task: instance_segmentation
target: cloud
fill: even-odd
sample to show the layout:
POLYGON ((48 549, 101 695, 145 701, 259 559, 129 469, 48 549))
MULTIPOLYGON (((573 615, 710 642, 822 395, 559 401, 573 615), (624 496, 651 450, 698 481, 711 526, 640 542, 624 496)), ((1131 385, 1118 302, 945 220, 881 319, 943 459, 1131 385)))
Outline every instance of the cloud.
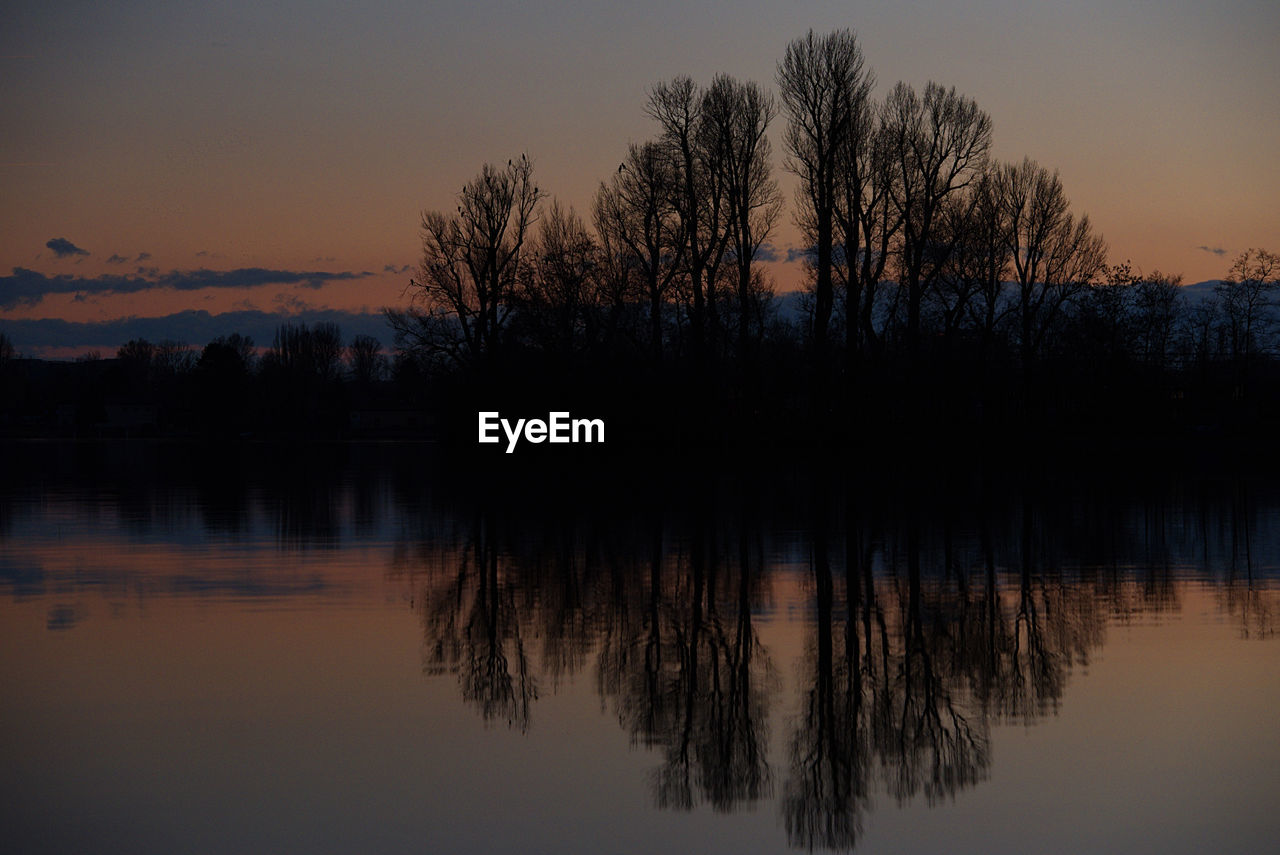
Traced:
POLYGON ((151 259, 151 253, 147 252, 140 252, 136 258, 135 263, 146 261, 151 259))
POLYGON ((779 251, 777 247, 770 243, 764 243, 758 248, 755 256, 755 260, 763 262, 777 262, 783 259, 783 255, 779 251))
POLYGON ((383 273, 400 274, 411 272, 412 268, 411 266, 406 264, 401 266, 397 266, 393 264, 386 264, 383 268, 383 273))
POLYGON ((304 300, 296 294, 277 293, 273 298, 272 302, 283 310, 292 314, 296 314, 311 310, 315 307, 310 303, 304 300))
POLYGON ((63 258, 75 256, 88 256, 90 253, 64 238, 55 238, 46 242, 45 246, 49 249, 53 251, 58 258, 63 258))
POLYGON ((785 259, 786 263, 794 263, 800 261, 804 261, 816 255, 816 247, 805 247, 801 248, 795 247, 787 247, 785 259))
POLYGON ((286 323, 308 323, 332 322, 338 325, 345 341, 357 335, 370 335, 386 343, 392 341, 392 332, 381 312, 357 312, 327 309, 307 309, 301 312, 245 310, 214 314, 201 310, 189 310, 165 316, 142 318, 133 317, 97 322, 74 322, 57 319, 34 319, 8 320, 4 322, 5 331, 16 347, 25 353, 39 354, 45 350, 63 350, 70 348, 96 348, 107 354, 129 340, 143 338, 153 342, 171 340, 201 346, 217 337, 236 332, 251 337, 258 345, 269 345, 279 325, 286 323))
POLYGON ((1228 251, 1224 248, 1220 247, 1212 247, 1205 245, 1199 245, 1197 249, 1220 257, 1226 255, 1228 251))
MULTIPOLYGON (((817 249, 816 244, 805 247, 788 247, 786 251, 785 262, 790 263, 816 261, 817 249)), ((845 256, 842 243, 836 243, 832 248, 832 258, 835 263, 843 263, 845 256)))
POLYGON ((121 264, 126 263, 129 259, 117 254, 113 254, 105 261, 109 264, 121 264))
POLYGON ((138 268, 138 275, 105 274, 95 277, 64 275, 51 276, 19 267, 13 269, 12 275, 0 278, 0 310, 20 305, 32 305, 47 295, 68 293, 93 295, 131 293, 157 289, 169 289, 183 291, 228 288, 253 288, 271 285, 294 285, 317 289, 330 282, 360 279, 373 274, 367 272, 294 271, 259 268, 241 268, 225 271, 201 269, 190 271, 175 270, 161 273, 155 268, 138 268))

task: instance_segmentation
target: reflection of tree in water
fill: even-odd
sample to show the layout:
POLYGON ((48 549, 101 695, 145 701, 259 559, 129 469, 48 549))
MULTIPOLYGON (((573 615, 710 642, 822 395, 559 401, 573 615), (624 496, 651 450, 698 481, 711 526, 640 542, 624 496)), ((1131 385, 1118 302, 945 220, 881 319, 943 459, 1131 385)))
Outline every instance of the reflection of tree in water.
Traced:
POLYGON ((520 621, 520 598, 522 586, 514 574, 507 573, 507 561, 494 543, 492 519, 477 518, 470 538, 452 559, 451 574, 439 581, 421 603, 425 631, 424 666, 429 674, 456 673, 464 700, 476 706, 485 720, 505 719, 509 726, 525 730, 529 726, 531 704, 537 698, 537 688, 520 621))
POLYGON ((981 534, 963 550, 954 541, 950 525, 944 525, 942 548, 927 548, 915 508, 908 508, 901 531, 875 531, 851 514, 847 525, 843 574, 832 567, 830 539, 820 514, 813 533, 814 629, 805 654, 802 705, 791 739, 791 769, 784 786, 783 819, 793 846, 852 849, 858 841, 863 816, 879 791, 901 803, 920 796, 932 804, 986 779, 990 762, 990 725, 1010 718, 1028 723, 1058 708, 1072 666, 1087 662, 1091 650, 1101 643, 1105 615, 1095 590, 1042 563, 1032 542, 1031 517, 1024 518, 1019 569, 1012 573, 999 567, 991 530, 980 525, 981 534))
POLYGON ((1265 639, 1276 635, 1276 612, 1280 606, 1280 590, 1267 578, 1259 574, 1255 565, 1255 535, 1257 527, 1254 517, 1254 508, 1247 485, 1241 482, 1235 485, 1230 510, 1231 549, 1228 554, 1225 583, 1218 588, 1217 597, 1221 608, 1239 622, 1240 635, 1245 638, 1265 639))
POLYGON ((1280 611, 1280 589, 1266 583, 1231 581, 1217 590, 1221 608, 1238 621, 1240 635, 1245 638, 1260 639, 1272 638, 1276 635, 1277 615, 1280 611))
POLYGON ((637 743, 660 751, 664 761, 652 777, 655 801, 661 807, 687 809, 704 800, 720 811, 769 795, 770 777, 766 758, 768 698, 773 681, 771 663, 755 632, 751 615, 759 584, 758 549, 752 550, 747 527, 738 527, 737 556, 727 555, 705 525, 696 525, 688 541, 673 557, 664 552, 662 527, 653 522, 647 570, 632 577, 642 583, 617 588, 599 656, 599 687, 603 697, 613 697, 620 723, 637 743))
MULTIPOLYGON (((1114 526, 1049 497, 1008 492, 1013 502, 993 509, 985 501, 962 511, 909 497, 902 511, 888 502, 872 511, 848 501, 843 526, 826 519, 840 503, 819 492, 809 519, 812 622, 798 676, 799 705, 787 739, 788 761, 779 787, 781 819, 793 846, 852 849, 875 799, 943 801, 988 777, 992 725, 1004 722, 1030 724, 1059 710, 1072 670, 1086 666, 1103 639, 1105 623, 1180 607, 1179 560, 1162 507, 1128 505, 1114 526)), ((415 598, 425 629, 424 659, 428 672, 456 674, 463 697, 485 717, 527 730, 538 691, 591 669, 603 708, 611 709, 634 744, 654 751, 659 761, 650 778, 656 806, 731 810, 773 795, 773 772, 768 761, 769 707, 778 680, 755 621, 771 585, 760 519, 749 513, 727 519, 708 496, 697 495, 689 518, 651 504, 634 518, 604 522, 562 516, 533 525, 485 510, 458 530, 423 530, 432 568, 415 598)), ((1274 607, 1246 561, 1222 594, 1252 632, 1271 632, 1274 607)), ((404 546, 399 561, 408 568, 424 563, 404 546)))
MULTIPOLYGON (((417 557, 401 548, 396 563, 406 568, 425 561, 430 567, 415 598, 425 629, 424 660, 428 674, 457 674, 464 699, 478 708, 486 720, 505 718, 511 726, 526 729, 542 678, 553 686, 583 669, 595 654, 597 686, 603 702, 612 701, 620 722, 636 743, 660 751, 664 761, 654 776, 655 801, 661 806, 687 808, 704 801, 724 810, 769 794, 769 773, 766 759, 768 694, 773 681, 772 666, 753 626, 752 609, 759 599, 761 546, 751 542, 747 527, 734 527, 738 548, 725 550, 707 525, 697 526, 671 549, 662 519, 654 517, 640 543, 625 536, 578 538, 570 526, 545 530, 538 538, 498 537, 495 516, 486 512, 458 539, 464 545, 417 557)), ((439 541, 452 542, 450 534, 436 531, 439 541)))
POLYGON ((986 712, 998 718, 1029 724, 1050 712, 1057 712, 1071 668, 1088 664, 1090 652, 1102 643, 1105 615, 1100 607, 1099 587, 1115 589, 1109 576, 1100 586, 1069 578, 1037 537, 1037 518, 1030 503, 1023 501, 1018 569, 1003 581, 996 570, 989 534, 984 528, 980 623, 984 622, 982 637, 973 640, 978 680, 973 687, 986 712))
POLYGON ((883 705, 888 695, 875 689, 884 684, 883 671, 888 651, 882 615, 874 602, 874 587, 856 533, 850 532, 844 597, 849 613, 837 617, 834 580, 830 564, 829 537, 824 516, 820 513, 815 527, 812 557, 816 605, 814 636, 806 650, 805 690, 800 717, 790 742, 791 772, 783 787, 783 815, 789 841, 794 845, 852 848, 860 835, 862 815, 869 805, 871 744, 876 725, 888 720, 890 713, 883 705), (872 616, 884 646, 873 646, 872 616))

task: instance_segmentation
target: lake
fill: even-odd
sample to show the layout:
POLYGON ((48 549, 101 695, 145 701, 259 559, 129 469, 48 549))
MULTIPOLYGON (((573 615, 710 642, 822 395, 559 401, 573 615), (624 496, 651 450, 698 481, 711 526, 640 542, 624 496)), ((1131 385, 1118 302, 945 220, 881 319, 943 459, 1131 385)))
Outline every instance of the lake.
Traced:
POLYGON ((939 472, 796 465, 790 452, 753 464, 753 474, 685 464, 511 471, 452 463, 426 444, 199 447, 159 443, 5 444, 0 503, 0 837, 15 853, 529 852, 1241 852, 1269 851, 1280 837, 1280 479, 1224 472, 939 472))

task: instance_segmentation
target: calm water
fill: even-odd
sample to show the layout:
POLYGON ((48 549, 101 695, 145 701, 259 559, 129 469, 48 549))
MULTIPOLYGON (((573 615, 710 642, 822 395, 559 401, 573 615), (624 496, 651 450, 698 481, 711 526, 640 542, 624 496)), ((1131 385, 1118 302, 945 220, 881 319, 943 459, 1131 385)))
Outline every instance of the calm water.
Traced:
POLYGON ((166 446, 7 446, 0 500, 0 848, 14 852, 779 852, 814 849, 866 852, 1267 852, 1280 838, 1280 482, 1200 476, 960 478, 780 474, 740 479, 665 471, 472 475, 437 463, 422 446, 247 448, 230 455, 166 446))

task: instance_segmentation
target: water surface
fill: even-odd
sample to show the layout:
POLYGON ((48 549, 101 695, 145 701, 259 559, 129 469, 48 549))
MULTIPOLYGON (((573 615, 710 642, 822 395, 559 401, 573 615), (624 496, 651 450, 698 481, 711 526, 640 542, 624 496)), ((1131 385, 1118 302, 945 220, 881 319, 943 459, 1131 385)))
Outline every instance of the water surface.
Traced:
POLYGON ((548 476, 470 478, 415 445, 195 452, 178 446, 12 446, 0 500, 0 832, 13 852, 715 852, 1268 851, 1277 841, 1280 786, 1280 638, 1280 493, 1270 481, 1205 475, 1107 479, 1030 477, 862 478, 854 471, 738 477, 665 471, 587 476, 582 490, 547 489, 548 476))

